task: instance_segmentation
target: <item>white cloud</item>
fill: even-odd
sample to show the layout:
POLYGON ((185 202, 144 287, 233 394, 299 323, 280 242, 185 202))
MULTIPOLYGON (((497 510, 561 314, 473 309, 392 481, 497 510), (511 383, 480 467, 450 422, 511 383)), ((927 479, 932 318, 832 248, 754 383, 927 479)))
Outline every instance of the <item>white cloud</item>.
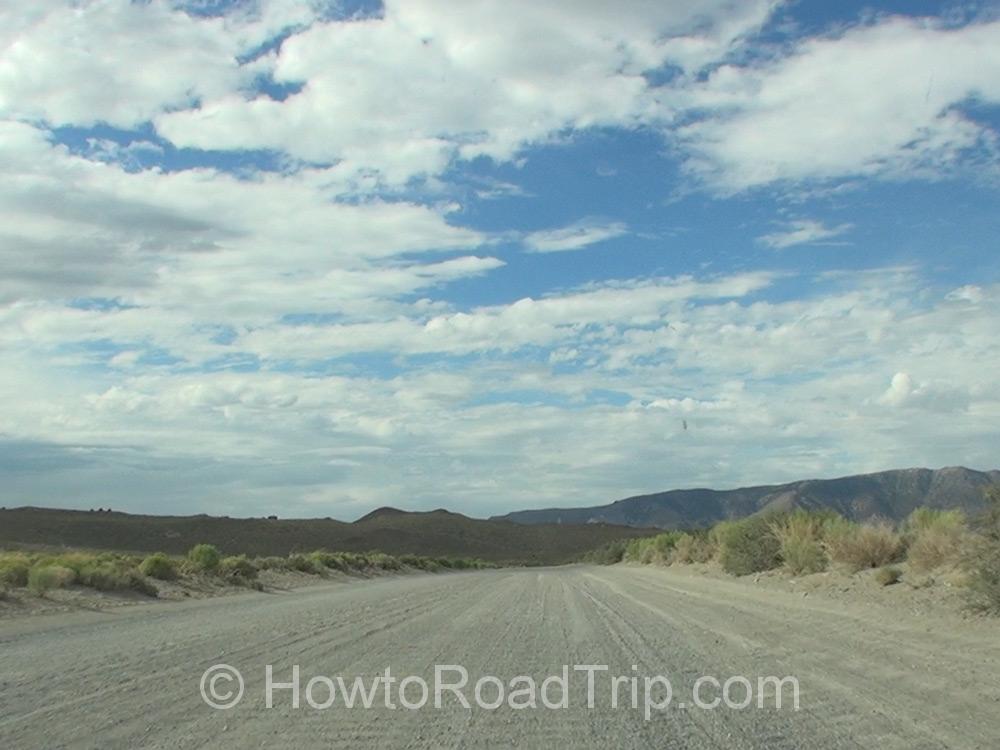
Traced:
POLYGON ((807 219, 789 221, 784 229, 758 237, 759 242, 776 249, 783 249, 799 245, 820 243, 839 236, 850 230, 854 225, 846 223, 830 227, 819 221, 807 219))
POLYGON ((543 253, 570 251, 579 249, 627 234, 629 228, 622 222, 601 222, 593 220, 585 220, 561 228, 537 231, 527 234, 524 238, 524 244, 530 252, 543 253))
POLYGON ((681 143, 694 154, 687 165, 694 174, 721 192, 734 192, 769 184, 863 176, 905 177, 938 174, 949 169, 974 147, 996 148, 996 133, 963 113, 961 106, 971 101, 1000 103, 1000 21, 976 23, 960 28, 947 28, 927 19, 888 18, 832 36, 804 39, 787 55, 751 65, 724 65, 713 72, 705 85, 689 88, 690 104, 704 115, 677 131, 681 143))
POLYGON ((891 384, 882 395, 878 401, 893 406, 899 406, 906 403, 913 393, 913 383, 911 377, 906 373, 901 372, 895 374, 892 378, 891 384))
POLYGON ((8 29, 9 44, 0 60, 0 113, 13 117, 44 120, 56 125, 71 124, 87 125, 100 121, 127 127, 151 118, 165 107, 189 106, 202 97, 215 97, 240 86, 246 73, 240 71, 235 58, 238 48, 226 32, 223 19, 197 19, 172 9, 164 2, 133 3, 122 0, 106 0, 73 4, 53 3, 43 12, 25 14, 20 4, 8 4, 6 12, 0 12, 0 23, 8 29))
POLYGON ((157 130, 178 145, 199 148, 272 148, 311 162, 334 163, 345 177, 373 170, 385 185, 401 185, 411 178, 441 173, 455 157, 510 160, 527 144, 541 142, 566 129, 635 124, 661 116, 642 73, 670 62, 691 70, 721 57, 739 37, 762 25, 774 3, 764 0, 734 4, 728 0, 671 2, 631 1, 625 10, 599 2, 538 2, 499 0, 458 4, 441 0, 389 0, 381 17, 357 21, 318 23, 286 40, 266 62, 276 81, 303 87, 283 101, 232 94, 206 98, 199 107, 172 111, 156 118, 157 130))
POLYGON ((338 188, 322 170, 285 175, 272 173, 241 179, 208 168, 167 173, 155 169, 134 172, 69 154, 65 148, 48 143, 45 132, 24 124, 0 121, 0 261, 8 271, 0 301, 22 298, 120 297, 133 304, 238 310, 252 316, 269 316, 297 309, 303 297, 310 300, 310 312, 336 312, 353 300, 402 294, 465 275, 478 274, 501 265, 498 260, 481 258, 450 259, 442 263, 403 262, 399 258, 416 253, 460 251, 483 243, 481 234, 447 223, 454 206, 426 206, 408 202, 335 203, 338 188))
MULTIPOLYGON (((614 285, 436 318, 254 331, 233 340, 232 353, 257 351, 278 365, 249 372, 193 372, 186 368, 129 368, 130 356, 115 361, 116 371, 102 372, 38 349, 8 346, 0 374, 7 432, 26 442, 103 447, 76 453, 96 462, 95 477, 112 466, 134 486, 146 486, 153 466, 170 466, 196 484, 215 512, 261 513, 280 499, 290 512, 348 515, 358 507, 407 501, 419 507, 440 505, 443 497, 462 497, 465 511, 487 513, 514 505, 559 502, 569 495, 581 502, 599 502, 680 482, 722 485, 917 464, 990 464, 1000 410, 1000 390, 991 374, 1000 366, 998 287, 982 286, 982 301, 974 306, 947 290, 935 290, 911 272, 889 271, 830 282, 781 302, 756 300, 770 278, 679 279, 614 285), (410 366, 394 377, 342 373, 317 376, 282 367, 297 356, 323 363, 332 354, 363 350, 391 355, 432 350, 477 356, 410 366), (606 404, 592 395, 606 390, 623 394, 624 405, 606 404), (203 455, 212 455, 213 472, 203 474, 203 455), (673 457, 667 470, 661 461, 664 449, 673 457)), ((0 330, 18 340, 85 341, 88 331, 66 329, 64 316, 37 307, 0 319, 0 330)), ((120 340, 127 312, 74 311, 81 322, 118 321, 98 329, 120 340)), ((196 507, 169 481, 149 491, 194 511, 196 507)), ((33 475, 34 489, 60 486, 64 473, 33 475)), ((83 504, 91 501, 79 469, 69 470, 83 504)))
POLYGON ((412 317, 370 322, 323 325, 275 325, 258 327, 241 337, 237 346, 264 359, 311 360, 362 352, 384 351, 399 354, 459 354, 495 352, 513 353, 530 346, 550 346, 589 337, 599 341, 617 335, 617 326, 663 325, 678 308, 695 301, 739 298, 768 287, 774 276, 769 273, 750 273, 702 281, 688 277, 662 278, 624 283, 605 283, 591 288, 538 299, 525 298, 510 304, 476 309, 470 312, 451 312, 420 318, 412 317))
MULTIPOLYGON (((280 502, 289 512, 345 515, 387 502, 429 506, 460 497, 466 511, 487 513, 513 505, 598 502, 679 482, 719 485, 926 463, 992 464, 1000 409, 997 287, 986 278, 947 292, 904 268, 832 275, 780 285, 771 271, 598 280, 575 289, 483 306, 447 300, 440 286, 496 271, 505 261, 484 254, 491 237, 461 225, 462 211, 444 182, 459 158, 519 160, 529 144, 554 142, 591 127, 662 128, 698 180, 721 193, 862 176, 898 178, 946 173, 977 143, 990 159, 994 133, 962 112, 964 103, 1000 101, 997 22, 947 29, 926 21, 889 18, 752 55, 741 45, 768 17, 775 3, 724 0, 601 2, 391 0, 383 17, 339 22, 318 18, 312 4, 284 1, 238 4, 227 16, 199 17, 168 1, 40 2, 0 8, 0 403, 4 416, 0 469, 11 496, 72 498, 80 504, 170 503, 178 510, 260 514, 280 502), (148 121, 177 147, 277 150, 283 171, 141 168, 165 144, 142 129, 131 144, 94 137, 75 154, 54 142, 50 126, 104 122, 130 129, 148 121), (253 92, 259 74, 291 89, 283 102, 253 92), (279 47, 248 63, 244 56, 286 27, 294 31, 279 47), (663 65, 676 66, 677 77, 657 88, 642 74, 663 65), (30 470, 32 455, 48 460, 45 471, 30 470)), ((624 221, 587 221, 521 236, 530 252, 570 251, 625 234, 624 221)), ((759 239, 775 248, 830 240, 851 228, 802 218, 759 239)), ((484 177, 480 196, 528 197, 518 186, 484 177)))

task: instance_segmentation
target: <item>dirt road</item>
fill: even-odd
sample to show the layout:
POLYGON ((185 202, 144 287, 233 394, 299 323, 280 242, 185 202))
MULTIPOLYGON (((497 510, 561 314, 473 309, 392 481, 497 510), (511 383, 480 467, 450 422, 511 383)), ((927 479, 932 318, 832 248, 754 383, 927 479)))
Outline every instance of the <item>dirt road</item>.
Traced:
MULTIPOLYGON (((419 576, 312 588, 284 594, 263 594, 0 622, 0 748, 365 748, 811 748, 998 748, 1000 739, 1000 625, 929 618, 757 589, 742 582, 700 578, 667 570, 579 567, 419 576), (335 687, 333 705, 325 710, 308 706, 304 689, 312 677, 372 680, 389 666, 393 677, 422 676, 431 691, 428 706, 414 710, 385 707, 383 683, 371 709, 345 707, 335 687), (560 677, 563 664, 570 668, 565 708, 545 708, 536 689, 536 708, 480 708, 472 684, 482 676, 500 677, 511 701, 509 680, 517 676, 560 677), (240 670, 246 687, 240 703, 227 711, 207 707, 198 688, 204 670, 220 662, 240 670), (700 703, 711 704, 729 677, 748 678, 754 698, 747 709, 695 707, 693 684, 703 675, 700 703), (434 665, 462 666, 470 683, 460 690, 472 707, 462 708, 455 692, 443 691, 441 709, 433 708, 434 665), (667 675, 673 691, 671 706, 645 714, 645 676, 667 675), (799 682, 799 710, 793 710, 791 690, 783 689, 783 707, 774 708, 774 690, 758 690, 757 678, 794 676, 799 682), (274 688, 271 709, 265 706, 267 664, 273 667, 272 682, 292 682, 294 665, 299 665, 300 708, 294 709, 291 689, 274 688), (608 672, 594 672, 594 709, 587 708, 587 672, 572 672, 574 665, 608 665, 608 672), (610 707, 612 676, 636 677, 638 707, 632 708, 629 681, 618 684, 619 707, 610 707)), ((205 682, 213 700, 235 695, 235 681, 205 682)), ((320 680, 309 694, 316 706, 331 697, 320 680)), ((732 704, 741 704, 748 683, 736 680, 730 695, 732 704)), ((667 689, 654 681, 649 700, 663 704, 667 689)), ((549 685, 548 702, 558 705, 562 697, 558 680, 549 685)), ((418 682, 403 691, 412 705, 422 697, 418 682)), ((481 700, 494 703, 498 686, 485 684, 481 700)), ((440 681, 455 684, 461 673, 452 669, 440 681)))

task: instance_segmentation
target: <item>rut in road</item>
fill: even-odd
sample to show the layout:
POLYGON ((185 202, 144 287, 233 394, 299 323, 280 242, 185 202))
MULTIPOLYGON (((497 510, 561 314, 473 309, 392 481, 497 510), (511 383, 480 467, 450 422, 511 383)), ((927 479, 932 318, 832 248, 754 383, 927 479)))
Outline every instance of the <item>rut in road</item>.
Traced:
POLYGON ((992 624, 912 617, 755 589, 745 584, 646 568, 576 566, 417 576, 177 604, 0 624, 0 748, 187 748, 312 747, 469 748, 570 746, 580 748, 1000 748, 1000 643, 992 624), (293 665, 299 665, 302 686, 313 676, 371 679, 390 667, 394 676, 420 675, 433 683, 434 665, 462 665, 471 677, 532 675, 539 682, 568 665, 607 665, 610 672, 597 674, 594 708, 588 710, 585 673, 571 673, 567 709, 464 709, 446 695, 444 707, 389 710, 378 699, 371 710, 333 705, 330 709, 292 708, 290 691, 276 691, 274 708, 265 708, 265 665, 271 664, 277 681, 290 681, 293 665), (795 675, 800 685, 800 709, 767 707, 701 709, 691 706, 692 685, 703 675, 719 678, 795 675), (631 708, 626 688, 620 690, 624 705, 610 708, 610 675, 668 675, 674 692, 673 704, 644 721, 642 706, 631 708), (198 681, 208 666, 227 663, 243 673, 247 691, 238 706, 221 712, 203 704, 198 681))

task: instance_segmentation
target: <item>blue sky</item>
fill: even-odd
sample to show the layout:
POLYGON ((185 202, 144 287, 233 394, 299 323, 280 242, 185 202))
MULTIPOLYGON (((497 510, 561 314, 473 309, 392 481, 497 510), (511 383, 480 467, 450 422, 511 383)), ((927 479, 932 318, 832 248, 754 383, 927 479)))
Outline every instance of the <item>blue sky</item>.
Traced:
POLYGON ((1000 304, 1000 6, 996 3, 830 3, 747 0, 527 2, 416 0, 375 3, 47 0, 0 10, 0 480, 3 503, 240 515, 356 516, 384 504, 420 510, 446 506, 478 517, 523 507, 593 504, 674 486, 726 487, 921 465, 995 468, 1000 435, 1000 304))

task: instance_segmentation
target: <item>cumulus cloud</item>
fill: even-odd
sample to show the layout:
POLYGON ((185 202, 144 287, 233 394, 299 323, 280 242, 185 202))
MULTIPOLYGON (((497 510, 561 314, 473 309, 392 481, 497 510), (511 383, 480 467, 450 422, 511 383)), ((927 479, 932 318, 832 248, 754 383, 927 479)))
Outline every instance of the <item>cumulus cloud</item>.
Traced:
POLYGON ((787 55, 747 65, 723 65, 712 73, 705 85, 690 88, 691 105, 708 114, 676 131, 681 143, 693 153, 688 163, 690 171, 719 191, 734 192, 769 184, 863 176, 900 177, 917 173, 932 175, 948 170, 975 146, 995 147, 996 133, 970 116, 962 106, 972 100, 1000 103, 1000 22, 981 22, 954 29, 928 19, 880 18, 869 24, 849 28, 836 35, 804 39, 787 55))
POLYGON ((899 372, 895 374, 892 378, 890 385, 882 395, 879 400, 883 403, 893 406, 900 406, 906 403, 913 393, 913 383, 911 377, 906 373, 899 372))
POLYGON ((210 168, 166 173, 154 168, 133 173, 118 166, 76 156, 48 141, 46 133, 27 124, 0 121, 0 258, 9 271, 0 301, 23 298, 121 297, 138 304, 226 305, 261 312, 285 311, 307 295, 315 312, 336 311, 339 301, 374 295, 409 292, 451 278, 497 268, 499 261, 469 258, 423 267, 418 263, 383 265, 387 262, 412 253, 453 252, 482 244, 483 235, 448 223, 451 206, 430 206, 407 202, 338 203, 322 171, 307 171, 289 175, 268 173, 242 179, 210 168))
POLYGON ((851 229, 854 225, 846 223, 830 227, 819 221, 808 219, 789 221, 783 230, 766 234, 758 238, 758 241, 767 246, 777 249, 783 249, 799 245, 820 243, 842 235, 851 229))
POLYGON ((302 87, 283 101, 233 92, 158 116, 157 130, 178 145, 200 148, 275 148, 309 162, 336 163, 345 175, 373 169, 386 185, 399 185, 416 176, 440 174, 455 157, 511 160, 526 144, 541 142, 566 129, 635 124, 661 116, 643 73, 670 64, 693 71, 725 54, 740 37, 758 28, 768 17, 773 1, 628 2, 626 10, 599 2, 514 2, 495 0, 457 4, 440 0, 389 0, 379 18, 318 23, 286 40, 275 54, 262 61, 276 82, 302 87))

